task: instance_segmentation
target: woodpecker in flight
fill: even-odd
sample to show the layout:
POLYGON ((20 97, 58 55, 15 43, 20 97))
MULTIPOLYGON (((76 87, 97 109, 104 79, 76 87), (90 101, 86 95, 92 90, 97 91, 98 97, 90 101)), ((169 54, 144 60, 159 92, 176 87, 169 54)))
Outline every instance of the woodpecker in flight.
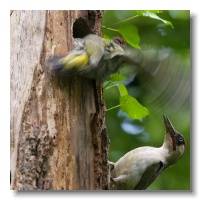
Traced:
POLYGON ((135 59, 140 61, 140 51, 132 48, 128 48, 126 45, 126 41, 122 38, 116 37, 111 40, 105 39, 93 34, 89 34, 83 38, 78 38, 74 39, 75 47, 71 52, 64 56, 55 56, 51 59, 48 62, 47 68, 50 72, 57 73, 61 75, 69 76, 74 75, 80 75, 90 79, 95 79, 101 82, 112 74, 118 72, 123 65, 128 63, 135 64, 134 58, 135 59))
POLYGON ((183 156, 185 149, 186 143, 184 137, 178 132, 174 128, 167 116, 163 116, 166 129, 163 145, 159 148, 151 147, 148 146, 135 149, 127 153, 122 157, 115 163, 110 163, 111 176, 110 179, 110 190, 145 190, 165 169, 174 164, 183 156))

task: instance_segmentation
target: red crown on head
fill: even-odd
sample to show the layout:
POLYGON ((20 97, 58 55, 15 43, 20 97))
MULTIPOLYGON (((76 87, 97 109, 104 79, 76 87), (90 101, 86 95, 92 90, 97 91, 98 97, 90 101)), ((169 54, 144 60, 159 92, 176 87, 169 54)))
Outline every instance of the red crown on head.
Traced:
POLYGON ((119 45, 123 47, 127 46, 126 45, 126 43, 125 39, 122 38, 118 36, 117 36, 113 38, 113 41, 119 45))

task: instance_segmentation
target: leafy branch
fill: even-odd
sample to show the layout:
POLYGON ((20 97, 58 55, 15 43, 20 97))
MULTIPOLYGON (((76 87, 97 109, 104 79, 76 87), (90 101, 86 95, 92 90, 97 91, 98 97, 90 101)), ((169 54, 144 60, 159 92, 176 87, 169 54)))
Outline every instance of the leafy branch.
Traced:
MULTIPOLYGON (((148 109, 144 107, 133 97, 129 95, 127 90, 125 86, 119 82, 126 80, 126 78, 119 74, 115 74, 110 77, 109 78, 109 82, 103 88, 107 90, 117 86, 120 95, 119 100, 119 105, 117 105, 111 108, 108 108, 107 111, 120 107, 123 112, 127 114, 130 118, 135 119, 139 119, 140 121, 149 114, 149 113, 148 109)), ((125 19, 111 25, 121 24, 118 29, 110 28, 112 27, 103 26, 104 29, 120 33, 129 45, 140 50, 141 48, 139 45, 140 41, 140 37, 138 33, 138 28, 132 24, 127 22, 138 17, 145 17, 161 21, 166 25, 170 25, 173 29, 173 26, 171 22, 163 19, 158 16, 157 14, 161 13, 163 11, 155 10, 140 10, 135 12, 138 14, 126 19, 125 19)), ((108 36, 104 35, 104 37, 110 38, 108 36)))
POLYGON ((111 25, 121 24, 119 28, 118 29, 114 29, 110 27, 104 26, 102 27, 105 29, 116 32, 120 33, 122 36, 127 42, 129 44, 133 47, 139 49, 141 49, 139 45, 140 41, 140 37, 139 36, 137 27, 132 24, 131 24, 127 22, 135 18, 140 17, 145 17, 158 20, 163 22, 165 25, 169 25, 173 28, 174 28, 171 22, 163 19, 156 15, 157 13, 161 13, 161 11, 157 10, 139 10, 138 12, 137 10, 137 15, 131 17, 123 20, 119 22, 113 24, 111 25))
MULTIPOLYGON (((131 119, 139 119, 140 121, 149 114, 149 113, 148 109, 144 107, 133 97, 129 95, 128 96, 128 92, 125 86, 122 84, 116 83, 118 84, 116 84, 109 86, 108 87, 108 83, 104 88, 105 90, 110 89, 113 87, 117 87, 119 91, 120 96, 119 100, 120 104, 111 108, 107 109, 107 111, 109 111, 115 108, 120 107, 122 111, 128 115, 131 119)), ((122 76, 117 74, 116 75, 112 75, 112 80, 115 80, 116 82, 122 80, 122 76)), ((110 81, 109 83, 114 83, 110 81)))

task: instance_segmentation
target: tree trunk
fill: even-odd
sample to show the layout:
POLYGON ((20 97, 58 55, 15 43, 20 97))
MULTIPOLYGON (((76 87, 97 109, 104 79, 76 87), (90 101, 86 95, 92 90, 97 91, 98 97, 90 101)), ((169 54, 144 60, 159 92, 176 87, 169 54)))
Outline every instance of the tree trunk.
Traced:
POLYGON ((76 76, 66 78, 62 78, 50 75, 45 70, 45 63, 51 54, 65 54, 74 48, 73 37, 82 37, 91 32, 101 36, 101 31, 102 11, 12 11, 11 14, 11 122, 11 141, 10 145, 11 161, 11 189, 18 190, 95 190, 108 189, 108 172, 107 157, 109 144, 105 124, 105 110, 102 85, 98 85, 95 81, 76 76))

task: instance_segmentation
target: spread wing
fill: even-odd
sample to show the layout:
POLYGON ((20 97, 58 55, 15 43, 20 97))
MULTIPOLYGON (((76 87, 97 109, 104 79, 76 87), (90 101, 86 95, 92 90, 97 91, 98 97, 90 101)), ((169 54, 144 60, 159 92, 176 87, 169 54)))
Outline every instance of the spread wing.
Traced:
POLYGON ((160 162, 153 165, 149 166, 143 174, 140 181, 136 186, 134 189, 135 190, 144 190, 157 178, 164 169, 164 165, 160 160, 160 162))

